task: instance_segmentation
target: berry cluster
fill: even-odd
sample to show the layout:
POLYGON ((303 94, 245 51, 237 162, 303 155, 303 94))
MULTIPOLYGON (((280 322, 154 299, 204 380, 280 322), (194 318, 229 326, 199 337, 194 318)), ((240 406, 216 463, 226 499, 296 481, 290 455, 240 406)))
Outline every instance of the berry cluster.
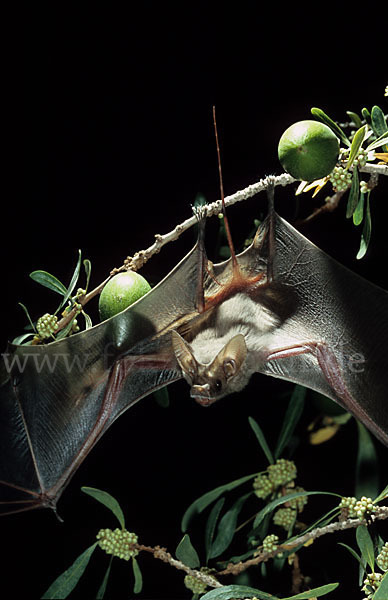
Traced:
POLYGON ((366 513, 371 513, 375 511, 375 508, 372 499, 364 496, 359 500, 354 497, 343 497, 338 507, 345 510, 349 518, 354 518, 363 519, 366 513))
POLYGON ((383 571, 388 571, 388 542, 386 542, 382 548, 376 560, 378 565, 381 569, 383 571))
POLYGON ((367 597, 368 599, 372 599, 374 594, 378 588, 381 582, 383 575, 379 573, 373 572, 368 574, 364 580, 364 584, 361 589, 368 594, 367 597))
MULTIPOLYGON (((290 507, 294 509, 298 512, 302 512, 305 505, 306 505, 308 500, 307 496, 299 496, 299 497, 289 500, 287 503, 290 507)), ((301 486, 296 486, 292 491, 296 493, 299 492, 304 492, 304 488, 300 487, 301 486)))
POLYGON ((256 496, 263 499, 265 498, 274 491, 274 487, 273 483, 269 480, 268 476, 264 474, 258 474, 254 480, 253 484, 254 492, 256 496))
POLYGON ((336 166, 333 170, 329 176, 329 179, 332 185, 335 192, 344 191, 350 187, 352 179, 352 174, 346 169, 342 167, 336 166))
POLYGON ((268 475, 270 480, 276 487, 279 486, 285 485, 295 479, 297 474, 297 470, 294 462, 284 459, 278 459, 275 464, 270 465, 268 468, 268 475))
POLYGON ((280 508, 274 513, 273 520, 274 524, 285 529, 287 532, 294 525, 296 518, 296 510, 289 508, 280 508))
POLYGON ((266 552, 272 552, 276 550, 278 546, 279 538, 277 535, 271 534, 265 537, 263 541, 263 551, 266 552))
POLYGON ((139 552, 133 545, 137 543, 138 539, 137 535, 124 529, 117 528, 113 531, 110 529, 101 529, 96 536, 100 547, 108 554, 111 554, 127 561, 131 558, 135 557, 139 552))
MULTIPOLYGON (((187 588, 191 590, 194 594, 204 594, 207 588, 207 584, 196 577, 191 575, 186 575, 184 579, 184 583, 187 588)), ((201 571, 205 571, 205 569, 201 569, 201 571)))
POLYGON ((354 160, 353 165, 355 166, 362 167, 366 165, 368 157, 368 153, 366 150, 362 149, 361 149, 358 154, 354 160))
POLYGON ((57 316, 47 313, 38 319, 36 326, 37 332, 41 339, 45 339, 51 337, 55 332, 58 327, 57 320, 57 316))

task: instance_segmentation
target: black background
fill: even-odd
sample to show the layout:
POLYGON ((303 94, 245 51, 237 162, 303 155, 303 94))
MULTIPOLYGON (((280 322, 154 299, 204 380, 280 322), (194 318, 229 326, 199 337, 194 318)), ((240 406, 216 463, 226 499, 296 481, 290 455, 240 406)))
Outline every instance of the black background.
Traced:
MULTIPOLYGON (((1 244, 3 279, 1 344, 20 332, 26 321, 16 302, 25 302, 34 318, 55 308, 56 300, 27 277, 33 269, 45 269, 66 282, 71 276, 79 247, 92 262, 92 285, 99 282, 128 255, 151 244, 155 233, 164 233, 191 215, 191 204, 200 192, 211 202, 219 197, 218 171, 211 111, 216 104, 226 194, 234 193, 268 174, 282 171, 277 159, 277 142, 284 129, 295 121, 310 117, 310 107, 319 106, 335 119, 346 120, 345 110, 387 104, 383 96, 387 71, 379 45, 367 44, 361 15, 356 20, 287 12, 284 8, 260 14, 252 2, 211 15, 208 8, 144 3, 141 10, 121 11, 115 8, 89 12, 67 7, 57 13, 31 14, 16 20, 4 57, 7 72, 4 153, 4 195, 1 244)), ((127 526, 147 545, 161 544, 173 552, 180 539, 180 518, 191 501, 211 488, 266 466, 247 421, 250 414, 259 421, 274 446, 287 401, 270 399, 290 390, 287 384, 256 375, 243 396, 227 398, 206 411, 189 400, 187 385, 181 382, 170 387, 171 407, 163 410, 149 396, 116 422, 78 471, 57 506, 64 523, 60 524, 50 511, 38 511, 2 519, 2 586, 9 586, 15 596, 35 598, 91 543, 98 528, 116 526, 109 513, 79 491, 82 484, 107 490, 119 499, 127 516, 127 526)), ((344 217, 344 206, 304 228, 303 233, 342 262, 385 288, 387 249, 383 214, 387 194, 380 190, 372 196, 373 236, 368 256, 361 262, 355 260, 360 234, 344 217)), ((298 457, 299 483, 308 489, 323 489, 353 495, 356 424, 350 423, 336 438, 320 448, 307 445, 306 426, 317 413, 310 405, 303 417, 299 433, 302 440, 298 457)), ((313 575, 312 585, 343 579, 342 594, 357 594, 358 565, 336 541, 354 542, 354 533, 318 542, 301 556, 303 573, 313 575)), ((139 557, 146 581, 143 598, 190 598, 182 583, 182 574, 146 556, 139 557)), ((160 280, 192 246, 195 234, 191 231, 165 249, 141 271, 153 284, 160 280)), ((252 227, 253 218, 265 213, 266 203, 264 194, 230 210, 231 225, 238 245, 252 227)), ((95 597, 106 561, 97 551, 84 578, 82 597, 95 597)), ((121 564, 114 570, 109 598, 131 597, 131 575, 121 564)), ((292 190, 277 191, 277 211, 292 221, 297 207, 292 190)), ((258 578, 256 585, 273 593, 290 594, 287 575, 277 590, 258 578)), ((333 505, 311 500, 307 521, 333 505)), ((301 199, 300 214, 307 214, 323 200, 301 199)), ((383 477, 381 483, 385 485, 387 450, 377 443, 383 477)), ((209 223, 207 237, 210 258, 217 223, 209 223)), ((202 524, 197 535, 200 551, 202 524)))

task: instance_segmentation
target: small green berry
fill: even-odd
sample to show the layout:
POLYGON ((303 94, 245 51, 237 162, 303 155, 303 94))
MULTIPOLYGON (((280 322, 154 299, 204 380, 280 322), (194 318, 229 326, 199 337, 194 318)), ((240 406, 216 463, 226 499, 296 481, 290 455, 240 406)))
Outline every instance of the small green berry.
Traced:
POLYGON ((47 313, 40 317, 37 322, 36 327, 38 334, 41 339, 45 339, 50 337, 54 334, 58 327, 57 323, 58 319, 55 315, 51 315, 47 313))
POLYGON ((203 594, 206 590, 207 586, 208 585, 197 578, 191 575, 186 575, 184 579, 184 583, 187 588, 191 590, 194 594, 203 594))
POLYGON ((350 187, 352 179, 352 173, 346 169, 342 167, 336 166, 330 174, 329 179, 332 184, 333 188, 335 192, 341 191, 345 191, 346 189, 350 187))
POLYGON ((295 479, 297 474, 297 470, 294 462, 284 459, 278 459, 275 464, 268 467, 268 473, 270 481, 277 487, 278 486, 284 485, 295 479))
POLYGON ((287 531, 294 525, 296 518, 296 511, 291 508, 281 508, 276 511, 273 517, 274 524, 285 529, 287 531))
POLYGON ((388 571, 388 542, 386 542, 383 546, 376 560, 379 567, 384 571, 388 571))
MULTIPOLYGON (((364 580, 364 584, 362 588, 361 587, 362 591, 366 592, 369 594, 373 594, 378 588, 380 584, 383 577, 384 576, 380 573, 373 573, 373 572, 368 574, 364 580)), ((372 596, 368 596, 371 597, 372 599, 372 596)))
POLYGON ((272 552, 276 550, 278 546, 279 538, 278 536, 274 534, 270 534, 265 537, 263 541, 263 548, 264 552, 272 552))
POLYGON ((256 496, 263 499, 273 492, 274 488, 273 484, 270 480, 267 475, 263 474, 258 474, 254 480, 253 484, 254 492, 256 496))
POLYGON ((127 561, 135 556, 140 552, 132 546, 137 543, 138 539, 137 535, 124 529, 117 528, 113 531, 109 529, 101 529, 96 536, 99 546, 107 553, 127 561))

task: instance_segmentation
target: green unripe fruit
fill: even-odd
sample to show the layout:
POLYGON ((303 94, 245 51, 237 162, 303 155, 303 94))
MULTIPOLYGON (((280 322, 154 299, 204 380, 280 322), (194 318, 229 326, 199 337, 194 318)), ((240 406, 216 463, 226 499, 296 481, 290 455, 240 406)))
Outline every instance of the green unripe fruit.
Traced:
POLYGON ((280 139, 278 147, 278 157, 284 169, 295 178, 301 180, 310 182, 324 177, 330 174, 336 164, 339 154, 339 140, 330 128, 326 124, 311 120, 304 120, 293 124, 284 132, 280 139))
POLYGON ((151 288, 146 279, 136 272, 129 271, 127 272, 119 273, 112 278, 105 286, 100 294, 99 303, 99 311, 101 320, 105 320, 117 314, 132 304, 148 292, 151 288))

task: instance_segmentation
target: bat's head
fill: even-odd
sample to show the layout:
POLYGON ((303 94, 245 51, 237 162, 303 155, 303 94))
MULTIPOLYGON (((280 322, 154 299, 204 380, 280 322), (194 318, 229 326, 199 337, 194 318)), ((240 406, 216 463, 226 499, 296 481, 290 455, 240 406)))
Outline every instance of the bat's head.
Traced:
POLYGON ((247 348, 243 334, 238 334, 230 339, 209 364, 203 364, 197 360, 191 347, 177 332, 172 330, 172 340, 175 356, 184 377, 191 387, 190 395, 199 403, 204 406, 208 406, 224 396, 245 386, 246 381, 239 385, 238 382, 247 353, 247 348))

